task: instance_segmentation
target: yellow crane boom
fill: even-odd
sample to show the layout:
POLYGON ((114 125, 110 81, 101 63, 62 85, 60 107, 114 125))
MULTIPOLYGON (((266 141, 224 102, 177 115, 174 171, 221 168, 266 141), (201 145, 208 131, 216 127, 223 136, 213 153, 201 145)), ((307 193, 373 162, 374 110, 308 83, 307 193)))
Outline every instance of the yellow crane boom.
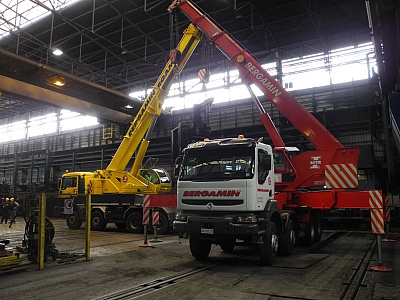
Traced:
POLYGON ((196 47, 202 35, 194 25, 190 24, 188 28, 185 30, 182 38, 176 49, 177 52, 180 57, 180 61, 176 62, 169 60, 154 86, 151 92, 144 101, 139 111, 131 125, 113 158, 105 170, 110 171, 123 171, 127 166, 131 158, 140 145, 140 148, 135 158, 134 164, 131 171, 131 175, 136 175, 141 164, 149 143, 148 139, 154 126, 157 117, 161 114, 162 106, 175 77, 178 76, 196 47), (146 139, 142 138, 146 135, 146 139))

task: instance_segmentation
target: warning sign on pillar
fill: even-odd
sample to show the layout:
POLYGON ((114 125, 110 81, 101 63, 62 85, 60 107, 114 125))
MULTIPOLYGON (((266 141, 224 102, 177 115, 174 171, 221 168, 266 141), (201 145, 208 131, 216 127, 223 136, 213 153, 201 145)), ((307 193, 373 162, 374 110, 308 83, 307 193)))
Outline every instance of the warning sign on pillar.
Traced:
POLYGON ((369 200, 371 216, 371 223, 372 233, 375 234, 383 234, 385 233, 384 228, 384 221, 383 204, 383 200, 381 191, 376 190, 374 191, 370 191, 369 194, 369 200))
POLYGON ((64 202, 64 214, 73 214, 73 203, 72 199, 65 199, 64 202))

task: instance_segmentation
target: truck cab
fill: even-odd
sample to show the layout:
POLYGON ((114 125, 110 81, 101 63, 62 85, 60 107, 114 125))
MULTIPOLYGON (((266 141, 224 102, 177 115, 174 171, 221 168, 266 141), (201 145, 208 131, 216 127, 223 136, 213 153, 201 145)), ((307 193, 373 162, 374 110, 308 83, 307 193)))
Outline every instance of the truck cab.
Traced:
POLYGON ((66 198, 75 197, 81 194, 81 195, 86 193, 85 188, 86 190, 86 183, 85 181, 86 177, 92 177, 94 173, 88 172, 70 172, 66 171, 59 180, 58 185, 59 194, 59 198, 66 198))
POLYGON ((246 244, 257 243, 261 244, 269 254, 264 257, 264 263, 271 264, 278 246, 278 232, 282 232, 282 222, 278 204, 274 197, 274 165, 272 147, 255 140, 240 136, 236 138, 232 138, 202 141, 191 144, 185 149, 177 185, 178 193, 178 207, 179 212, 174 223, 174 230, 190 234, 190 248, 194 257, 201 259, 208 256, 211 244, 219 244, 224 251, 229 251, 233 249, 237 240, 243 240, 246 244))
POLYGON ((197 142, 185 149, 181 170, 178 180, 178 208, 183 210, 226 211, 252 212, 263 210, 268 202, 273 200, 274 190, 273 180, 274 170, 271 147, 253 140, 240 137, 239 138, 197 142))

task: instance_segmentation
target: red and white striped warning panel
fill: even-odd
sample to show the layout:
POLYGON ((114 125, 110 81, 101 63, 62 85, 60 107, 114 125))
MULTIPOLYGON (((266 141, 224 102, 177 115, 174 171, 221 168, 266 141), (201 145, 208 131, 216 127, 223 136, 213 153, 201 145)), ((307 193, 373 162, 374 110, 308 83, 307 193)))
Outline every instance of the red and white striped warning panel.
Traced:
POLYGON ((149 225, 150 223, 150 207, 149 209, 150 203, 150 195, 144 195, 143 198, 143 219, 142 224, 145 225, 149 225))
POLYGON ((89 194, 92 194, 93 189, 93 185, 92 181, 89 181, 88 190, 89 194))
POLYGON ((143 207, 149 207, 150 205, 150 195, 143 195, 143 207))
POLYGON ((200 69, 198 72, 198 78, 199 78, 202 83, 204 79, 206 74, 206 70, 204 69, 200 69))
POLYGON ((325 170, 325 176, 326 186, 330 188, 358 188, 358 180, 357 169, 354 164, 333 164, 331 165, 326 165, 325 170))
POLYGON ((386 222, 390 222, 390 217, 391 203, 391 199, 392 195, 387 195, 385 196, 384 197, 384 203, 383 203, 385 219, 386 222))
POLYGON ((205 69, 200 69, 198 72, 198 77, 200 80, 200 82, 204 83, 208 83, 209 81, 210 76, 210 72, 209 72, 205 69))
POLYGON ((381 191, 376 190, 374 191, 369 191, 369 200, 371 216, 371 223, 372 233, 375 234, 383 234, 385 233, 384 228, 384 223, 383 204, 383 200, 382 196, 381 191))
POLYGON ((150 208, 143 207, 143 219, 142 224, 145 225, 149 225, 150 221, 150 208))
POLYGON ((159 211, 157 210, 153 210, 152 215, 152 224, 154 225, 158 225, 159 223, 159 211))

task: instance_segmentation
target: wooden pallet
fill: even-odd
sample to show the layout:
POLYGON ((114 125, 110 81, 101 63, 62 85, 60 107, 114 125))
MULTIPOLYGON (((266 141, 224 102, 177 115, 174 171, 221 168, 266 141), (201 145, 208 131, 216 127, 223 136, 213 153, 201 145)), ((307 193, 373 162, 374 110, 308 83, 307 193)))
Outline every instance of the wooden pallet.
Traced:
POLYGON ((26 260, 20 259, 19 256, 13 255, 9 255, 11 256, 0 257, 0 276, 2 275, 27 269, 31 266, 31 262, 26 260))
POLYGON ((0 258, 4 257, 8 257, 13 255, 13 250, 11 249, 3 249, 5 250, 0 250, 0 258))

